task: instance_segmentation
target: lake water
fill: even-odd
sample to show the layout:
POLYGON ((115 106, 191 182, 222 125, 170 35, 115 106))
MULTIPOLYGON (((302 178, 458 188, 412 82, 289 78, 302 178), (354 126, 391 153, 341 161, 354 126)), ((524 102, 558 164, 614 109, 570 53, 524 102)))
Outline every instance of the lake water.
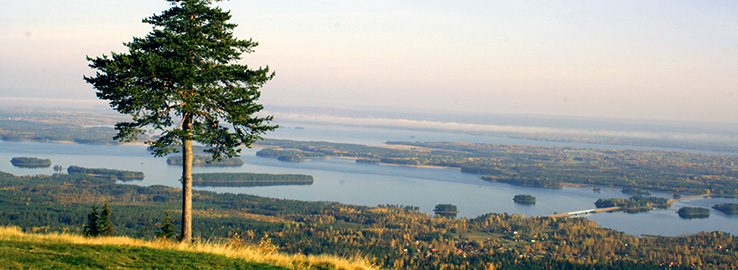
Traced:
MULTIPOLYGON (((446 203, 458 205, 459 217, 474 217, 487 213, 517 213, 527 216, 543 216, 559 212, 566 212, 594 208, 594 202, 600 198, 628 198, 618 189, 604 188, 601 193, 595 193, 588 187, 569 187, 562 189, 549 189, 513 186, 506 184, 481 181, 478 175, 466 174, 454 169, 422 168, 357 163, 349 159, 324 159, 293 163, 255 156, 257 149, 244 149, 242 155, 246 164, 241 167, 213 168, 196 167, 193 172, 248 172, 308 174, 315 178, 314 184, 307 186, 283 186, 228 188, 195 188, 220 192, 243 193, 269 197, 311 201, 333 201, 349 204, 373 206, 384 204, 410 205, 420 207, 420 211, 431 214, 435 205, 446 203), (530 194, 538 198, 535 205, 516 204, 511 200, 515 194, 530 194)), ((166 159, 154 157, 141 145, 89 145, 0 141, 0 170, 18 175, 53 174, 53 168, 32 169, 16 168, 9 162, 12 157, 26 156, 51 159, 53 164, 65 167, 72 165, 87 167, 143 171, 146 176, 144 180, 130 183, 138 185, 162 185, 180 187, 181 167, 166 165, 166 159)), ((684 206, 711 208, 716 203, 730 202, 738 203, 738 199, 710 198, 677 202, 669 209, 636 214, 616 213, 602 213, 584 216, 603 226, 635 235, 647 234, 676 235, 719 230, 738 235, 738 215, 727 215, 713 209, 708 219, 681 219, 675 211, 684 206)), ((329 141, 377 145, 389 140, 438 141, 460 141, 471 142, 607 148, 625 148, 621 146, 607 146, 538 141, 428 131, 388 130, 375 128, 301 125, 299 129, 283 124, 279 131, 269 137, 274 138, 329 141)), ((672 194, 654 194, 669 198, 672 194)))

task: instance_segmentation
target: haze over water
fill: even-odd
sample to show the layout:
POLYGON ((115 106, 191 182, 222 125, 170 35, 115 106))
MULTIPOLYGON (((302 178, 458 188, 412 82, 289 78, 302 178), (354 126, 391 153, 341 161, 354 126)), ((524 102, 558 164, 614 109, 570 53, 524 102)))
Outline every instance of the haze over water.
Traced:
MULTIPOLYGON (((195 168, 195 172, 248 172, 309 174, 314 176, 315 184, 308 186, 284 186, 237 188, 198 188, 220 192, 244 193, 270 197, 314 201, 334 201, 343 203, 372 206, 387 204, 420 206, 420 211, 431 214, 435 204, 452 203, 459 207, 461 217, 473 218, 486 213, 515 213, 527 216, 542 216, 560 212, 574 211, 594 208, 594 201, 600 198, 626 198, 630 196, 617 189, 603 188, 602 193, 594 193, 591 187, 555 189, 524 187, 481 181, 478 175, 465 174, 453 169, 423 168, 365 164, 359 164, 347 159, 312 160, 298 163, 281 162, 274 159, 255 157, 256 149, 245 149, 243 158, 247 163, 241 168, 195 168), (534 205, 515 204, 511 198, 516 194, 530 194, 536 196, 538 203, 534 205)), ((28 142, 0 142, 0 159, 7 160, 16 156, 34 156, 51 159, 54 163, 67 167, 72 165, 142 171, 147 175, 142 182, 130 182, 137 185, 164 185, 178 187, 182 168, 166 165, 165 159, 152 157, 144 146, 130 145, 126 146, 61 144, 28 142)), ((474 140, 487 143, 504 143, 567 146, 566 143, 524 140, 487 136, 477 136, 458 133, 299 123, 283 123, 283 128, 273 134, 273 138, 379 144, 386 140, 451 141, 465 141, 474 140)), ((738 202, 736 199, 713 199, 687 200, 674 204, 671 209, 636 214, 604 213, 586 216, 603 226, 636 235, 645 234, 675 235, 718 230, 738 234, 738 217, 713 211, 709 219, 685 220, 678 217, 676 210, 683 206, 709 207, 720 202, 738 202)), ((0 170, 19 175, 52 174, 52 169, 31 170, 12 167, 9 162, 0 162, 0 170)), ((655 196, 670 197, 672 194, 655 194, 655 196)))

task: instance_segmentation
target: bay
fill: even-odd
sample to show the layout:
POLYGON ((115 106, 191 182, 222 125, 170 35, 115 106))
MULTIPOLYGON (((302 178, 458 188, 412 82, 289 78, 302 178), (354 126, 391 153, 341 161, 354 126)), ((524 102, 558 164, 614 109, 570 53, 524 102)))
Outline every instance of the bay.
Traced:
MULTIPOLYGON (((559 212, 567 212, 594 208, 594 201, 600 198, 626 198, 630 196, 617 189, 603 188, 601 193, 594 193, 591 187, 568 187, 561 189, 549 189, 513 186, 506 184, 481 181, 478 175, 466 174, 454 169, 408 167, 358 163, 350 159, 322 159, 296 163, 282 162, 275 159, 261 158, 254 155, 258 149, 243 149, 242 157, 246 164, 241 167, 196 167, 193 172, 243 172, 308 174, 315 178, 314 185, 228 188, 195 188, 220 192, 243 193, 269 197, 310 201, 332 201, 350 204, 372 206, 386 204, 418 206, 422 212, 431 214, 435 205, 448 203, 458 205, 459 216, 472 218, 487 213, 506 213, 527 216, 544 216, 559 212), (516 204, 511 200, 515 194, 530 194, 538 198, 535 205, 516 204)), ((127 182, 136 185, 162 185, 180 187, 181 167, 166 165, 166 159, 153 157, 143 145, 88 145, 32 142, 14 142, 0 141, 0 170, 18 175, 54 174, 53 168, 30 169, 13 167, 9 162, 12 157, 26 156, 51 159, 53 164, 65 167, 72 165, 85 167, 143 171, 146 176, 143 181, 127 182)), ((584 216, 603 226, 630 234, 678 235, 717 230, 738 234, 738 216, 725 214, 714 210, 708 219, 682 219, 675 213, 682 206, 709 208, 716 203, 730 202, 738 203, 736 199, 710 198, 678 202, 668 209, 635 214, 617 213, 602 213, 584 216)), ((389 130, 373 128, 317 125, 302 125, 298 128, 288 126, 273 134, 272 138, 307 140, 316 140, 377 145, 389 140, 452 141, 602 148, 602 145, 570 144, 556 142, 534 141, 456 133, 409 130, 389 130)), ((669 198, 672 194, 654 194, 669 198)))

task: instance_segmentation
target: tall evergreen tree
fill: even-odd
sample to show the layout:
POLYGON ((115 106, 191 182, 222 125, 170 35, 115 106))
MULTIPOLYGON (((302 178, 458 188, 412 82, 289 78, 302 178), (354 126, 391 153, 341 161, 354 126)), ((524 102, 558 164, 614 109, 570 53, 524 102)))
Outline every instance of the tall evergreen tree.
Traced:
POLYGON ((110 217, 110 212, 109 207, 107 199, 104 203, 104 206, 99 218, 99 222, 98 228, 99 226, 100 235, 107 236, 109 236, 113 234, 114 230, 114 228, 112 224, 109 219, 110 217))
POLYGON ((192 233, 192 142, 196 141, 208 147, 207 151, 216 160, 238 156, 240 145, 248 147, 268 131, 274 130, 277 126, 268 125, 273 117, 256 115, 264 108, 257 101, 260 96, 260 88, 275 75, 266 67, 253 69, 238 63, 243 53, 251 53, 257 44, 251 40, 241 40, 234 38, 233 33, 236 24, 228 23, 231 17, 230 12, 212 6, 212 0, 169 0, 171 8, 142 21, 153 26, 153 30, 142 38, 134 37, 132 42, 124 43, 128 51, 95 58, 87 57, 90 67, 97 70, 96 75, 83 78, 97 90, 98 98, 109 101, 111 107, 120 112, 132 116, 132 121, 116 123, 116 140, 127 141, 135 140, 149 128, 161 132, 157 139, 148 143, 157 157, 178 151, 180 145, 184 160, 182 179, 183 191, 182 242, 190 242, 192 233))
POLYGON ((98 212, 97 209, 96 204, 93 204, 92 211, 88 216, 88 225, 84 226, 83 231, 84 235, 86 236, 90 236, 92 237, 100 235, 100 229, 99 224, 98 222, 100 217, 98 212))

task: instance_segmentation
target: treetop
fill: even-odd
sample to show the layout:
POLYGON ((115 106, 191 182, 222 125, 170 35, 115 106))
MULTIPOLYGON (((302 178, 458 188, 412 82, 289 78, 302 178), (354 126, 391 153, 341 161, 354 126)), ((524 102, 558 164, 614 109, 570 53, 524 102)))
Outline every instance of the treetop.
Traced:
POLYGON ((129 51, 93 58, 87 57, 90 67, 97 70, 95 76, 83 78, 97 90, 98 98, 108 100, 113 108, 122 113, 132 115, 132 121, 115 124, 119 132, 115 139, 123 141, 135 140, 148 127, 160 132, 157 140, 148 143, 155 150, 154 154, 162 156, 175 150, 174 146, 179 145, 185 140, 193 140, 210 147, 207 151, 216 159, 237 155, 236 146, 247 146, 259 139, 262 134, 277 127, 268 125, 273 116, 257 116, 264 106, 256 102, 261 94, 259 89, 275 75, 267 66, 251 70, 247 65, 238 63, 243 53, 251 53, 258 44, 250 39, 242 40, 234 37, 233 30, 237 25, 227 21, 231 18, 230 12, 211 6, 214 1, 206 0, 168 0, 173 6, 157 15, 142 20, 154 29, 144 37, 134 37, 131 42, 124 43, 129 51))

